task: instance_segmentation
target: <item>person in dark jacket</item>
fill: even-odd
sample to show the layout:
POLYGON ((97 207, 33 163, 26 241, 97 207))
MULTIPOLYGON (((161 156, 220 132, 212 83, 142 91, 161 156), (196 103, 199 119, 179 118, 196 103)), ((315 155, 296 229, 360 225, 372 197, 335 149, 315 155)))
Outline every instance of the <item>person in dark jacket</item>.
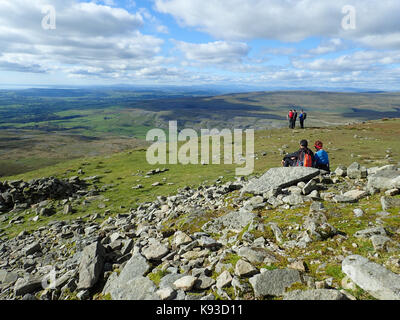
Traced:
POLYGON ((282 161, 282 166, 287 167, 304 166, 304 158, 305 154, 307 154, 311 156, 311 160, 313 164, 315 162, 314 158, 314 154, 308 147, 308 141, 303 139, 300 143, 300 149, 296 152, 285 155, 284 159, 282 161))
POLYGON ((316 152, 314 158, 314 162, 313 167, 324 170, 330 172, 330 165, 328 153, 323 149, 323 143, 319 140, 315 142, 314 146, 316 150, 316 152))
POLYGON ((292 129, 295 129, 297 120, 298 114, 296 110, 294 110, 293 121, 292 129))
POLYGON ((306 120, 307 116, 307 114, 303 111, 305 110, 302 110, 299 116, 300 123, 301 129, 304 129, 304 121, 306 120))

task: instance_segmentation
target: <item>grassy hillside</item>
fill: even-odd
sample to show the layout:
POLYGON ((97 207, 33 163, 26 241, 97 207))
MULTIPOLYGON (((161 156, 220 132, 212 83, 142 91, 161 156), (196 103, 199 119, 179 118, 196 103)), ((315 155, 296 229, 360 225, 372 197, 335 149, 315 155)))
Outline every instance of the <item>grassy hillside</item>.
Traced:
POLYGON ((0 176, 6 176, 30 171, 66 160, 76 159, 86 155, 91 156, 108 154, 142 146, 147 132, 153 128, 168 128, 168 121, 178 121, 179 128, 192 128, 197 130, 205 128, 253 128, 257 130, 287 127, 286 116, 288 109, 295 105, 297 109, 304 108, 308 114, 306 127, 334 126, 358 121, 400 117, 400 93, 344 93, 293 91, 271 92, 258 92, 215 96, 211 93, 181 92, 110 90, 46 90, 32 89, 16 91, 0 90, 0 176))
MULTIPOLYGON (((74 214, 63 215, 61 203, 57 208, 60 212, 51 218, 41 217, 37 223, 29 220, 37 214, 32 209, 27 213, 12 213, 9 218, 24 214, 24 223, 16 225, 9 225, 7 221, 0 223, 0 227, 8 237, 18 234, 22 230, 31 230, 45 225, 51 220, 74 219, 79 216, 87 218, 95 213, 101 214, 103 218, 108 215, 128 212, 130 208, 147 201, 151 201, 161 195, 167 196, 176 193, 178 189, 187 186, 197 186, 203 183, 211 184, 223 176, 222 181, 234 179, 236 165, 168 165, 150 166, 146 160, 146 152, 143 148, 105 156, 85 157, 78 159, 66 161, 54 165, 18 175, 3 177, 2 180, 28 180, 34 178, 54 176, 61 178, 65 178, 77 175, 80 168, 84 172, 81 177, 101 176, 100 182, 96 185, 107 190, 90 201, 82 201, 74 214), (157 168, 169 168, 167 172, 145 178, 147 171, 157 168), (143 189, 131 189, 139 184, 143 185, 143 189), (163 183, 159 186, 151 186, 157 182, 163 183)), ((279 166, 284 152, 291 152, 297 150, 299 141, 307 138, 311 143, 318 139, 323 141, 330 156, 333 169, 340 165, 348 165, 355 161, 368 167, 390 163, 398 163, 400 159, 400 118, 391 120, 369 121, 362 124, 332 127, 290 131, 286 129, 278 129, 256 132, 255 148, 256 152, 255 169, 254 175, 261 174, 269 168, 279 166)))

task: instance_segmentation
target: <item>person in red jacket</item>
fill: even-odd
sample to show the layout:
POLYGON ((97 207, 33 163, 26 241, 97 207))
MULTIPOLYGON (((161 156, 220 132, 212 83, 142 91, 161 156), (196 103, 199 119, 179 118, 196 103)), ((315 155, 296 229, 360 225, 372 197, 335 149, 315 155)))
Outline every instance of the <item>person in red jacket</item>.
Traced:
POLYGON ((292 129, 293 129, 293 126, 294 114, 293 110, 290 110, 288 115, 287 118, 289 121, 289 128, 292 129))

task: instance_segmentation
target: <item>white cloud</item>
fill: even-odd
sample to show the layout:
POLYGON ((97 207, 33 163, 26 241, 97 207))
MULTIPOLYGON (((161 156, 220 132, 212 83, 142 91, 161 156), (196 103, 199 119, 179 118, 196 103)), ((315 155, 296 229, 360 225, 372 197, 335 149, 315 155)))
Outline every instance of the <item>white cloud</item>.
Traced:
POLYGON ((369 71, 371 71, 383 68, 394 63, 400 63, 400 52, 396 51, 386 52, 384 56, 381 51, 358 51, 354 53, 342 55, 336 58, 326 59, 317 59, 310 61, 304 61, 297 59, 293 59, 292 63, 295 68, 302 69, 322 71, 337 72, 369 71))
POLYGON ((400 11, 400 1, 396 0, 344 0, 326 1, 304 0, 214 0, 210 1, 196 0, 155 0, 155 7, 159 12, 172 15, 182 26, 194 27, 219 39, 235 40, 270 39, 288 42, 297 42, 312 37, 335 38, 347 39, 367 43, 372 47, 376 45, 391 48, 400 46, 398 31, 400 27, 400 20, 398 16, 400 11), (351 5, 355 8, 356 18, 356 30, 345 30, 341 24, 346 15, 341 10, 347 5, 351 5))
POLYGON ((249 46, 245 43, 237 42, 233 42, 219 41, 199 44, 195 43, 189 43, 180 41, 176 41, 176 46, 179 50, 183 52, 186 59, 189 63, 196 63, 213 65, 216 64, 228 64, 241 63, 243 58, 247 56, 250 50, 249 46))
POLYGON ((50 2, 43 0, 30 1, 25 0, 1 0, 0 5, 0 69, 10 71, 37 72, 58 72, 63 71, 67 74, 76 75, 97 75, 101 76, 116 75, 112 70, 117 65, 126 65, 122 71, 148 66, 160 61, 156 58, 164 41, 154 36, 142 34, 138 29, 144 25, 144 17, 139 13, 130 13, 125 10, 91 2, 80 3, 75 0, 54 0, 50 3, 56 8, 56 30, 44 30, 41 23, 44 16, 41 9, 50 2))
POLYGON ((321 55, 338 51, 338 50, 343 48, 343 42, 341 39, 335 38, 333 39, 328 40, 330 41, 326 41, 316 48, 310 50, 307 52, 311 55, 321 55))

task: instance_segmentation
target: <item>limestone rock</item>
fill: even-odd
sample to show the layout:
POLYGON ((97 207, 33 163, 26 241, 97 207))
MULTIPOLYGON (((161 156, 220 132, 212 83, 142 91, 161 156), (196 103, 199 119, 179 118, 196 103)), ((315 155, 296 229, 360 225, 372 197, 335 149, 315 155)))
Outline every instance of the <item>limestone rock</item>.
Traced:
POLYGON ((290 269, 276 269, 274 270, 268 270, 260 274, 254 276, 249 280, 254 290, 256 297, 275 296, 283 296, 286 289, 296 283, 300 283, 302 282, 299 271, 290 269))
POLYGON ((78 289, 90 289, 95 285, 99 278, 103 270, 104 263, 105 257, 105 250, 100 242, 95 242, 84 249, 79 267, 79 276, 78 289))
POLYGON ((337 290, 329 289, 313 289, 311 290, 295 290, 288 293, 284 296, 283 300, 349 300, 344 294, 337 290))
POLYGON ((382 300, 400 300, 400 275, 394 273, 382 266, 358 255, 353 255, 347 257, 342 263, 342 270, 353 282, 376 298, 382 300))
POLYGON ((387 210, 393 208, 400 208, 400 198, 390 197, 384 196, 380 198, 382 199, 381 200, 382 210, 386 211, 387 210))
POLYGON ((295 185, 299 182, 304 181, 308 181, 317 176, 320 172, 318 169, 305 167, 291 167, 287 168, 281 167, 283 168, 273 168, 268 171, 260 178, 251 180, 244 188, 241 193, 251 193, 260 195, 276 188, 285 188, 290 186, 295 185))

